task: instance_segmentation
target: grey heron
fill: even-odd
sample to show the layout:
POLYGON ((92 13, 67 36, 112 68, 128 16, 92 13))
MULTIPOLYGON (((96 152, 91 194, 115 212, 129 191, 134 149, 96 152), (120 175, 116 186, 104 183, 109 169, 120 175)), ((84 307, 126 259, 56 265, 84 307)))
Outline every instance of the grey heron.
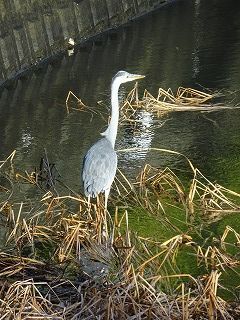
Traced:
POLYGON ((111 89, 111 119, 108 128, 101 135, 104 137, 98 141, 89 149, 84 158, 83 163, 82 177, 85 196, 88 197, 94 197, 103 192, 105 193, 105 210, 107 207, 107 203, 110 190, 112 184, 116 173, 117 165, 117 155, 114 149, 117 134, 119 115, 119 104, 118 93, 120 85, 123 83, 136 80, 146 76, 136 74, 132 74, 125 71, 120 71, 112 78, 111 89))

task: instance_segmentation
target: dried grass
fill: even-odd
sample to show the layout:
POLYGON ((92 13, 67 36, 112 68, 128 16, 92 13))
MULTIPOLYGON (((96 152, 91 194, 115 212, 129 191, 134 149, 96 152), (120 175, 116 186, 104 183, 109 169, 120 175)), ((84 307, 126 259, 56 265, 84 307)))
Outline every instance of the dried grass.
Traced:
MULTIPOLYGON (((230 271, 238 272, 240 264, 237 248, 240 244, 240 235, 233 227, 227 226, 222 235, 217 239, 210 238, 203 242, 199 242, 200 227, 196 227, 200 217, 206 223, 216 221, 226 214, 239 212, 239 194, 210 181, 184 156, 174 151, 154 148, 146 150, 156 152, 166 152, 185 158, 192 172, 192 178, 189 186, 185 186, 177 176, 168 167, 163 170, 146 165, 133 184, 123 173, 119 172, 115 187, 115 214, 106 215, 100 198, 96 203, 88 203, 86 199, 68 189, 68 195, 59 195, 56 188, 51 166, 46 159, 42 168, 31 173, 18 174, 13 164, 15 151, 5 160, 0 162, 0 170, 9 183, 9 187, 1 186, 1 191, 7 195, 0 205, 0 210, 6 230, 6 242, 0 253, 0 319, 161 319, 165 320, 184 319, 240 319, 240 304, 227 302, 219 294, 219 290, 223 290, 222 277, 230 271), (116 205, 116 200, 121 206, 142 208, 149 214, 159 219, 176 232, 174 236, 161 242, 138 236, 130 230, 128 219, 128 210, 120 214, 121 210, 116 205), (33 210, 26 210, 26 203, 15 204, 11 202, 14 182, 27 183, 46 191, 33 210), (189 273, 181 273, 178 264, 179 255, 187 251, 191 257, 191 261, 205 271, 196 277, 189 273), (177 208, 182 212, 186 227, 184 232, 168 217, 167 212, 170 206, 177 208), (45 185, 50 185, 51 190, 46 190, 45 185)), ((144 110, 161 116, 173 111, 212 111, 230 107, 216 102, 221 93, 205 93, 189 88, 179 88, 175 95, 170 89, 166 91, 160 88, 156 99, 145 89, 143 98, 139 99, 137 84, 129 94, 122 107, 121 123, 127 122, 137 126, 137 111, 144 110)), ((67 113, 74 110, 96 113, 94 109, 87 107, 74 93, 69 92, 66 102, 67 113)), ((123 152, 129 152, 134 150, 119 150, 123 152)))
MULTIPOLYGON (((131 89, 121 106, 119 125, 122 126, 126 125, 135 131, 139 131, 139 127, 142 123, 142 119, 140 115, 144 112, 150 113, 159 118, 163 118, 172 112, 188 111, 193 112, 201 112, 203 113, 223 110, 228 109, 235 109, 240 107, 238 104, 234 103, 234 98, 232 99, 234 92, 218 92, 205 89, 202 91, 190 88, 179 87, 175 94, 170 88, 166 90, 160 87, 156 96, 153 96, 146 88, 144 91, 142 96, 140 98, 138 87, 138 83, 136 83, 132 90, 131 89), (223 97, 226 101, 223 103, 223 97)), ((98 101, 98 107, 94 108, 90 107, 83 103, 81 99, 75 95, 72 91, 69 91, 65 102, 67 113, 74 111, 87 112, 93 117, 94 114, 98 114, 101 118, 103 113, 99 111, 99 105, 106 107, 103 101, 98 101)), ((158 122, 158 126, 163 126, 168 119, 164 119, 160 122, 158 122)), ((208 121, 213 121, 205 116, 208 121)))
POLYGON ((162 116, 170 112, 175 111, 196 111, 207 112, 216 111, 224 109, 228 109, 237 108, 238 106, 234 105, 234 106, 225 104, 218 102, 219 98, 223 96, 223 93, 219 92, 212 92, 208 90, 208 92, 200 91, 195 89, 189 88, 179 87, 175 95, 170 88, 167 90, 162 89, 164 88, 159 88, 157 96, 155 97, 145 88, 143 96, 140 100, 139 98, 138 85, 137 83, 129 93, 125 101, 122 106, 121 110, 123 115, 122 121, 134 121, 135 115, 139 110, 144 110, 152 113, 158 116, 162 116))
MULTIPOLYGON (((215 242, 209 240, 207 245, 201 245, 196 234, 190 232, 191 228, 184 233, 177 228, 173 237, 161 242, 138 236, 131 231, 128 222, 128 210, 123 213, 116 206, 114 215, 105 215, 101 199, 94 203, 88 203, 81 195, 70 194, 64 197, 48 190, 42 197, 30 213, 25 212, 26 203, 12 204, 10 198, 1 205, 2 220, 6 229, 6 242, 0 253, 0 319, 159 319, 167 320, 180 319, 239 319, 240 313, 239 306, 226 301, 218 294, 222 286, 222 275, 231 270, 237 271, 240 263, 238 254, 228 252, 229 245, 239 246, 240 234, 229 225, 215 242), (187 250, 193 262, 205 270, 203 274, 196 277, 189 273, 180 273, 178 263, 178 257, 187 250), (233 237, 237 240, 233 244, 226 240, 233 237)), ((184 209, 186 222, 200 213, 208 216, 213 212, 218 214, 238 211, 238 206, 235 201, 240 195, 207 180, 188 160, 193 173, 193 178, 189 187, 184 186, 180 179, 169 169, 160 170, 147 165, 138 177, 136 183, 132 184, 124 175, 120 173, 115 194, 120 202, 127 202, 128 206, 141 206, 150 214, 156 216, 158 211, 164 212, 166 203, 175 202, 184 209)), ((38 183, 28 173, 20 175, 13 166, 13 155, 2 161, 1 173, 4 167, 14 169, 15 179, 38 187, 38 183)))
POLYGON ((189 188, 186 188, 181 181, 171 169, 167 168, 162 169, 154 168, 147 163, 139 175, 136 182, 132 184, 126 178, 123 173, 120 173, 117 189, 119 194, 124 197, 131 198, 152 213, 159 211, 164 213, 164 209, 160 201, 161 197, 166 196, 171 199, 181 204, 186 214, 186 221, 200 213, 203 220, 207 223, 211 223, 220 219, 225 215, 232 213, 240 213, 240 194, 211 181, 204 176, 198 169, 194 167, 190 160, 182 154, 171 150, 156 148, 130 148, 118 150, 118 152, 136 152, 141 151, 166 153, 182 157, 185 159, 192 173, 192 177, 189 188), (138 194, 135 193, 134 185, 138 187, 138 194))

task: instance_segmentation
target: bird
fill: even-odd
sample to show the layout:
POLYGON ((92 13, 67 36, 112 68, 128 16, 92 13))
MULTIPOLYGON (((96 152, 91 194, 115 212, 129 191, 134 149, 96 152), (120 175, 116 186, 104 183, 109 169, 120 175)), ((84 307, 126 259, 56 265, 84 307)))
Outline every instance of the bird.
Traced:
POLYGON ((134 74, 124 71, 118 71, 112 79, 111 86, 111 120, 106 130, 100 135, 104 136, 94 144, 93 144, 84 157, 83 162, 82 177, 85 196, 89 199, 97 197, 101 193, 105 194, 104 208, 107 210, 107 204, 111 186, 115 177, 117 168, 117 155, 115 149, 115 144, 117 135, 119 116, 119 100, 118 93, 120 85, 124 83, 140 79, 145 77, 144 75, 134 74))

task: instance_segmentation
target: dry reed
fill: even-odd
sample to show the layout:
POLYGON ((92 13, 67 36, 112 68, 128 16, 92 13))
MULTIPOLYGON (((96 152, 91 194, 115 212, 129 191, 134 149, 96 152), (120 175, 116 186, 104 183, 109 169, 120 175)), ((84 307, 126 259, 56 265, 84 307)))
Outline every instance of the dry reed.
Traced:
MULTIPOLYGON (((236 241, 230 245, 239 246, 240 234, 229 225, 218 240, 203 246, 190 228, 183 232, 175 230, 175 236, 162 242, 137 236, 129 226, 127 209, 124 213, 115 205, 115 213, 106 216, 100 199, 95 203, 89 203, 80 195, 70 194, 65 196, 49 191, 41 196, 30 213, 26 212, 26 203, 12 204, 11 199, 5 200, 1 207, 3 229, 6 234, 6 240, 0 255, 0 319, 167 319, 240 319, 239 305, 224 300, 218 293, 222 288, 222 276, 230 270, 236 271, 239 266, 239 255, 228 251, 229 244, 228 238, 235 237, 236 241), (205 270, 197 277, 189 273, 180 273, 178 260, 182 253, 188 251, 191 261, 205 270), (107 233, 102 234, 107 225, 107 233)), ((239 195, 209 181, 189 162, 190 166, 193 171, 193 178, 189 187, 184 186, 180 179, 169 169, 160 170, 147 165, 138 177, 136 183, 132 184, 124 175, 120 173, 115 192, 118 202, 127 202, 128 206, 141 206, 150 214, 156 216, 156 212, 162 211, 168 202, 177 203, 184 209, 186 222, 190 215, 205 214, 238 211, 236 201, 239 195)), ((38 188, 38 184, 31 174, 19 174, 13 164, 12 156, 2 162, 1 174, 4 166, 13 168, 16 176, 11 178, 13 184, 23 182, 38 188)), ((3 172, 10 178, 9 170, 3 172)))
MULTIPOLYGON (((190 88, 179 87, 174 95, 173 91, 170 88, 166 90, 162 88, 159 88, 156 97, 152 95, 149 91, 145 89, 142 97, 140 97, 138 86, 138 82, 128 94, 121 106, 119 125, 121 126, 126 125, 130 128, 130 125, 135 132, 142 123, 141 115, 139 118, 139 113, 143 112, 147 112, 159 118, 162 118, 172 112, 188 111, 205 113, 227 109, 235 109, 240 107, 233 100, 229 101, 234 93, 230 92, 225 93, 221 92, 216 92, 209 90, 202 91, 190 88), (228 102, 223 103, 219 100, 223 97, 228 97, 228 102)), ((96 108, 92 108, 85 105, 80 98, 76 96, 73 92, 69 91, 65 103, 67 112, 74 111, 89 112, 91 115, 96 114, 103 116, 99 111, 99 106, 96 108)), ((162 122, 157 124, 161 126, 168 120, 164 119, 162 122)), ((103 102, 101 101, 97 104, 105 107, 103 102)), ((207 120, 211 121, 213 120, 209 119, 205 116, 207 120)))
POLYGON ((138 110, 141 109, 152 113, 158 116, 162 116, 170 112, 175 111, 195 111, 208 112, 220 110, 225 109, 230 109, 239 107, 235 105, 233 106, 219 102, 217 102, 219 98, 223 96, 223 93, 219 92, 213 92, 209 91, 207 92, 196 90, 197 89, 179 87, 175 95, 170 88, 167 90, 162 89, 164 88, 159 88, 157 96, 155 98, 146 88, 141 99, 139 99, 138 85, 136 84, 132 90, 129 93, 125 101, 122 106, 121 110, 123 115, 123 120, 131 121, 136 117, 134 117, 138 110))
MULTIPOLYGON (((229 272, 238 272, 240 264, 238 250, 240 243, 240 234, 229 225, 217 239, 209 238, 206 242, 198 240, 202 225, 198 227, 199 217, 207 222, 219 219, 226 214, 239 212, 238 200, 240 195, 210 181, 185 157, 192 171, 192 178, 189 186, 185 186, 176 174, 168 168, 162 170, 146 165, 134 183, 119 171, 111 204, 115 209, 114 213, 106 215, 100 198, 96 202, 90 203, 83 197, 69 190, 67 195, 60 195, 55 184, 57 180, 52 173, 53 166, 45 159, 42 166, 31 173, 19 173, 13 165, 15 151, 5 160, 0 162, 0 172, 4 177, 7 185, 0 186, 2 198, 0 205, 2 231, 5 235, 5 241, 0 252, 0 319, 142 319, 183 320, 202 319, 240 319, 239 301, 230 302, 223 299, 219 292, 224 289, 222 279, 229 272), (128 213, 131 207, 142 208, 146 213, 159 219, 174 231, 174 237, 160 241, 139 236, 132 231, 129 225, 128 213), (35 200, 34 207, 24 202, 13 203, 13 186, 16 182, 29 184, 42 190, 42 197, 35 200), (188 252, 189 262, 203 270, 197 275, 182 272, 179 263, 182 254, 188 252), (174 224, 167 214, 169 207, 180 209, 185 225, 184 230, 174 224), (125 206, 126 211, 122 212, 121 206, 125 206)), ((146 89, 143 98, 139 99, 138 89, 136 85, 128 96, 122 108, 122 122, 137 123, 135 113, 141 109, 160 115, 173 111, 203 111, 218 110, 227 106, 213 102, 220 94, 204 93, 193 89, 179 88, 175 96, 170 90, 159 89, 156 99, 146 89)), ((74 93, 69 92, 66 102, 67 111, 74 110, 96 112, 87 106, 74 93)), ((157 152, 167 152, 180 156, 177 152, 156 148, 147 150, 157 152)))

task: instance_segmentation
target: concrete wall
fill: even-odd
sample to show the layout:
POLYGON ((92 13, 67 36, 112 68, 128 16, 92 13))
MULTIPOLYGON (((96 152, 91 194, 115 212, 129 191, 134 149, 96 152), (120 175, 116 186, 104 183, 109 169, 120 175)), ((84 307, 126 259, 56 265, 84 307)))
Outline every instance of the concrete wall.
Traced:
POLYGON ((66 0, 0 0, 0 85, 17 74, 19 75, 28 68, 36 65, 44 59, 64 49, 66 41, 65 39, 71 37, 78 43, 92 36, 107 30, 107 29, 121 25, 136 17, 152 10, 157 6, 166 4, 174 0, 66 0))

